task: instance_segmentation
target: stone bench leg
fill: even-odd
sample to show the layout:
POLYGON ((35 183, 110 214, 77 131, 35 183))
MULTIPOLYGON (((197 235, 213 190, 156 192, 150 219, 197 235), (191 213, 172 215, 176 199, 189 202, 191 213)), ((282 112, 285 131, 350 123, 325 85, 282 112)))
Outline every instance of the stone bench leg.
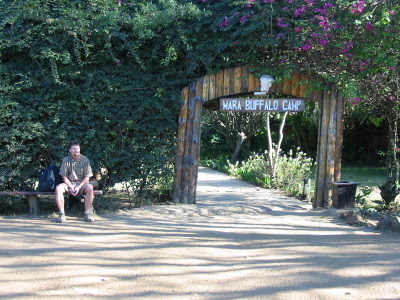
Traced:
POLYGON ((38 196, 36 195, 32 195, 28 196, 29 205, 30 209, 29 211, 31 215, 37 216, 38 214, 38 196))

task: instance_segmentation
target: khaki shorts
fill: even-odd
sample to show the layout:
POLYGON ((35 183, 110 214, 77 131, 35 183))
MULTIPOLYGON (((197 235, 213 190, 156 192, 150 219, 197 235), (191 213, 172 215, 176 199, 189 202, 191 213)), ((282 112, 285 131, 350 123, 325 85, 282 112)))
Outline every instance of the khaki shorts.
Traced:
MULTIPOLYGON (((84 193, 84 191, 87 185, 91 184, 89 183, 87 183, 83 185, 79 191, 78 195, 83 195, 84 193)), ((58 185, 63 186, 65 192, 68 193, 69 193, 68 186, 64 183, 62 183, 58 185)), ((77 187, 80 183, 79 181, 75 182, 71 182, 71 183, 73 187, 77 187)))

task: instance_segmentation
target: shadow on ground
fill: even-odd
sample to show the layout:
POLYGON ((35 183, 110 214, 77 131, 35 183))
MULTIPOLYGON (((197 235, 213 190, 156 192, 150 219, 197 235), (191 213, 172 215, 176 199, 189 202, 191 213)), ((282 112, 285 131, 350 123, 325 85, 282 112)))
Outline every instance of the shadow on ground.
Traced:
POLYGON ((9 218, 0 220, 0 259, 1 298, 12 299, 369 299, 400 299, 400 242, 398 234, 373 231, 369 228, 352 227, 322 211, 313 211, 309 204, 285 196, 277 192, 258 188, 210 169, 200 168, 196 205, 167 205, 142 208, 100 216, 96 222, 90 224, 82 222, 81 218, 71 217, 65 224, 56 224, 52 218, 9 218))

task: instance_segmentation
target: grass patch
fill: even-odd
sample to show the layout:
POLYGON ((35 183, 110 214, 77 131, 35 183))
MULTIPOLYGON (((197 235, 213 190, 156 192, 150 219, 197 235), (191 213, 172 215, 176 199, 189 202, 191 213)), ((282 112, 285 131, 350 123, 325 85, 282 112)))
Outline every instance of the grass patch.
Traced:
MULTIPOLYGON (((359 187, 363 187, 368 186, 372 188, 376 188, 386 182, 386 167, 376 167, 348 165, 342 167, 341 172, 341 181, 347 181, 360 182, 359 187)), ((313 181, 315 178, 315 166, 310 177, 313 181)))
POLYGON ((341 180, 348 181, 360 182, 361 183, 360 187, 368 186, 372 188, 380 186, 386 182, 386 167, 373 167, 351 166, 343 166, 341 173, 341 180))

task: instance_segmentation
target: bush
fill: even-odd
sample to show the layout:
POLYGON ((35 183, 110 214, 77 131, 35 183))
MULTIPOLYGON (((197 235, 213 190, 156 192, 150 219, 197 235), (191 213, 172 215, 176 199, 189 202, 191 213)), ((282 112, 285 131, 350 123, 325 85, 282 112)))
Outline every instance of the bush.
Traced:
POLYGON ((297 196, 302 193, 303 184, 305 179, 310 177, 313 164, 312 159, 305 156, 305 154, 298 149, 295 155, 291 149, 288 154, 280 154, 279 161, 274 178, 271 178, 269 170, 270 166, 267 158, 268 152, 266 151, 261 154, 254 154, 246 161, 238 162, 235 164, 230 164, 228 161, 228 174, 239 178, 245 181, 267 188, 280 188, 290 195, 297 196))
POLYGON ((66 147, 71 140, 81 141, 83 153, 90 159, 94 172, 107 169, 100 185, 105 190, 116 182, 140 181, 142 189, 152 188, 152 179, 147 176, 152 172, 167 180, 174 177, 169 167, 175 161, 177 116, 179 112, 181 90, 196 74, 182 67, 180 62, 167 50, 181 47, 180 40, 175 28, 186 28, 178 25, 196 17, 201 13, 191 4, 185 4, 181 11, 177 5, 167 5, 158 11, 151 3, 144 1, 144 5, 131 5, 108 0, 97 3, 88 1, 32 1, 26 2, 0 1, 0 16, 3 21, 0 33, 0 132, 0 158, 2 165, 0 172, 0 190, 34 190, 38 170, 52 164, 58 165, 67 154, 66 147), (152 19, 147 9, 152 11, 152 19))
POLYGON ((278 188, 282 188, 286 192, 291 195, 297 196, 301 194, 304 181, 304 179, 309 178, 311 174, 311 169, 313 165, 313 162, 311 158, 306 157, 305 153, 298 150, 295 155, 291 149, 288 154, 280 156, 275 176, 273 179, 273 185, 278 188))
POLYGON ((269 164, 266 158, 265 154, 257 154, 255 153, 249 157, 247 161, 242 161, 241 163, 237 162, 236 164, 232 164, 228 162, 228 173, 233 176, 237 177, 245 181, 264 187, 269 188, 270 180, 265 180, 269 178, 268 172, 269 168, 269 164))

